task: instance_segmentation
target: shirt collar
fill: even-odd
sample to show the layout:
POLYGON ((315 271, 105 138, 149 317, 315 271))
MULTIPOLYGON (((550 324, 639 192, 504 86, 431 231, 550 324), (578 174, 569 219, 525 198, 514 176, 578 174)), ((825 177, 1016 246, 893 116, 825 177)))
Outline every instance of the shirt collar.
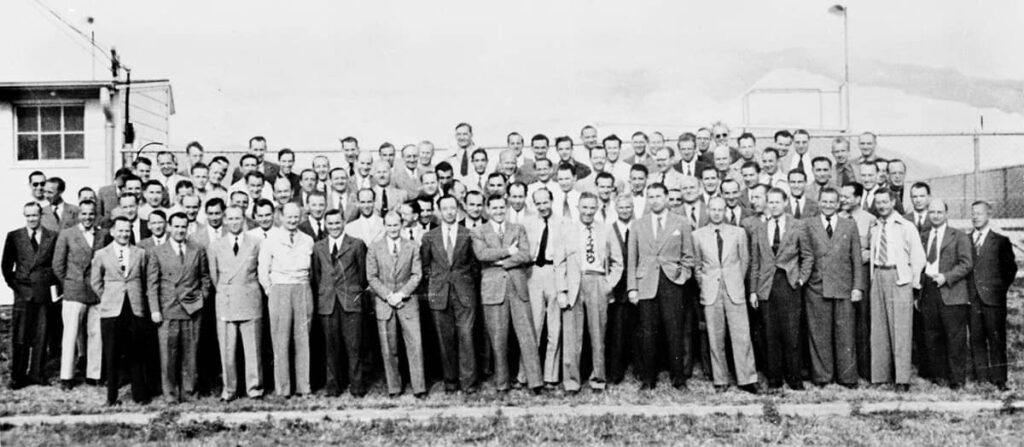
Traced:
POLYGON ((95 233, 95 224, 92 228, 88 229, 85 228, 84 224, 79 223, 78 226, 81 232, 84 233, 89 234, 91 235, 95 233))

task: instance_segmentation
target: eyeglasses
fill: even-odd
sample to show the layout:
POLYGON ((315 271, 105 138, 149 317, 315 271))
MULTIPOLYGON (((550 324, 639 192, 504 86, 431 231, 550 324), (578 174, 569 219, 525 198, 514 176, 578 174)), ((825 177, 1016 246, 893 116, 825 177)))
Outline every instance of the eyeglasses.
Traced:
POLYGON ((717 138, 724 138, 728 137, 728 134, 722 133, 724 134, 715 134, 714 137, 717 138))
POLYGON ((43 187, 45 184, 45 182, 34 182, 30 184, 33 187, 43 187))

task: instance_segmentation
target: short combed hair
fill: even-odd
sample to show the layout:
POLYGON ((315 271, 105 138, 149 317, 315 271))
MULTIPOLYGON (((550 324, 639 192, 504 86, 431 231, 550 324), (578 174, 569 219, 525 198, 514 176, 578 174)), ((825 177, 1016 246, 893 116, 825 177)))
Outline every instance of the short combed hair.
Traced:
POLYGON ((635 138, 639 137, 643 139, 644 141, 649 143, 649 138, 646 133, 645 133, 641 131, 637 131, 633 133, 631 138, 635 138))
POLYGON ((139 164, 144 164, 148 166, 152 166, 152 162, 149 158, 142 156, 140 156, 133 161, 132 166, 137 168, 139 164))
POLYGON ((26 203, 25 204, 23 208, 34 207, 36 207, 37 210, 41 215, 42 211, 42 206, 37 202, 35 201, 31 201, 26 203))
POLYGON ((434 171, 439 173, 442 172, 449 172, 454 173, 454 169, 450 163, 446 161, 442 161, 435 166, 434 171))
POLYGON ((280 150, 279 150, 277 154, 278 161, 279 160, 281 160, 284 156, 289 155, 291 155, 294 159, 295 155, 294 151, 288 148, 284 148, 280 150))
POLYGON ((770 148, 765 148, 762 152, 762 158, 767 154, 772 154, 777 159, 779 159, 779 153, 777 149, 769 147, 770 148))
POLYGON ((511 141, 512 137, 517 136, 521 138, 523 138, 523 136, 518 132, 515 131, 511 132, 507 135, 506 140, 507 143, 511 141))
POLYGON ((262 136, 258 135, 250 138, 248 143, 250 148, 252 147, 253 143, 258 142, 266 143, 266 139, 262 136))
POLYGON ((167 220, 168 224, 172 224, 173 220, 176 219, 184 219, 188 224, 188 218, 186 214, 182 212, 175 212, 169 216, 167 220))
POLYGON ((677 144, 685 142, 691 142, 696 143, 696 136, 694 133, 688 132, 684 132, 678 137, 677 144))
POLYGON ((199 149, 200 152, 205 152, 205 150, 201 143, 197 141, 191 141, 186 145, 185 152, 188 153, 190 149, 195 148, 199 149))
POLYGON ((252 171, 248 173, 247 173, 244 178, 245 179, 245 183, 248 184, 251 178, 259 178, 263 184, 267 181, 263 173, 256 171, 252 171))
POLYGON ((209 167, 205 164, 201 162, 198 162, 190 167, 189 172, 194 175, 197 170, 204 169, 208 171, 209 171, 209 167))
POLYGON ((973 208, 977 206, 984 206, 989 213, 993 210, 993 206, 989 201, 983 200, 977 200, 973 202, 972 201, 971 208, 973 208))
POLYGON ((854 197, 863 197, 864 188, 863 184, 855 181, 844 183, 843 187, 849 187, 853 188, 853 193, 854 197))
POLYGON ((649 191, 653 189, 657 189, 663 192, 663 194, 668 195, 668 188, 662 183, 658 182, 654 182, 647 186, 645 190, 649 191))
POLYGON ((258 165, 259 160, 256 156, 252 154, 247 153, 242 155, 239 159, 239 166, 243 165, 247 159, 251 159, 257 162, 258 165))
POLYGON ((472 152, 470 156, 470 160, 473 160, 478 154, 482 154, 484 156, 484 160, 487 161, 489 158, 486 150, 482 148, 477 148, 472 152))
POLYGON ((602 142, 602 146, 606 146, 610 142, 616 142, 620 147, 622 142, 621 139, 614 134, 611 134, 603 139, 602 142))
POLYGON ((599 200, 598 196, 594 193, 590 191, 584 191, 580 193, 579 202, 580 200, 580 202, 586 199, 591 199, 596 201, 600 201, 599 200))
POLYGON ((752 143, 756 145, 756 138, 752 133, 748 132, 743 132, 737 139, 737 144, 739 144, 742 140, 747 139, 751 140, 753 142, 752 143))
POLYGON ((487 197, 486 202, 486 207, 490 207, 493 202, 499 200, 506 201, 506 197, 504 195, 498 194, 492 194, 487 197))
MULTIPOLYGON (((445 194, 440 197, 437 202, 438 204, 438 208, 445 200, 449 200, 454 201, 457 207, 459 204, 458 199, 454 196, 449 194, 445 194)), ((467 199, 469 196, 469 194, 477 191, 472 191, 469 193, 467 193, 467 199)))
POLYGON ((340 144, 351 143, 358 147, 359 144, 358 139, 353 136, 347 136, 340 139, 340 144))
POLYGON ((60 194, 65 192, 66 186, 66 182, 60 177, 55 176, 53 177, 47 178, 46 183, 52 183, 56 185, 57 193, 60 194))
POLYGON ((833 164, 832 160, 830 158, 823 156, 817 156, 811 159, 812 168, 815 164, 816 164, 824 162, 828 165, 830 169, 832 168, 833 164))
POLYGON ((602 180, 610 180, 614 187, 615 180, 614 175, 610 173, 605 171, 601 171, 596 175, 595 180, 595 184, 599 183, 602 180))
POLYGON ((772 187, 767 191, 766 196, 766 198, 768 194, 780 194, 782 197, 783 201, 789 200, 788 199, 788 195, 786 191, 780 188, 776 187, 772 187))
POLYGON ((791 139, 793 138, 793 134, 787 130, 780 130, 775 133, 773 137, 773 141, 778 141, 780 137, 783 138, 787 138, 791 139))
POLYGON ((187 188, 191 188, 195 189, 193 183, 189 180, 180 180, 176 183, 175 188, 175 194, 179 194, 181 190, 187 188))
POLYGON ((928 193, 926 194, 931 195, 931 188, 929 184, 925 182, 916 182, 911 186, 911 190, 916 189, 923 189, 928 193))
POLYGON ((547 136, 543 134, 535 134, 531 139, 531 145, 538 141, 543 141, 545 146, 549 145, 550 142, 547 136))
POLYGON ((724 186, 729 184, 736 185, 738 192, 741 188, 740 187, 740 183, 734 179, 732 178, 727 178, 723 180, 722 179, 721 185, 720 183, 719 190, 724 189, 724 186))
POLYGON ((742 170, 743 169, 750 168, 754 169, 756 173, 760 173, 761 172, 761 168, 759 164, 757 162, 753 161, 746 161, 741 167, 741 172, 742 170))
POLYGON ((466 122, 461 122, 455 126, 454 130, 458 131, 457 130, 462 127, 466 127, 469 132, 469 133, 473 133, 473 130, 472 125, 466 122))
POLYGON ((538 166, 542 163, 546 163, 549 167, 553 167, 554 165, 552 161, 549 158, 543 157, 535 160, 535 167, 540 167, 538 166))
POLYGON ((832 194, 836 195, 837 200, 840 194, 838 190, 837 189, 830 186, 825 186, 827 187, 822 188, 819 193, 819 198, 825 194, 832 194))
POLYGON ((560 136, 555 139, 555 145, 556 147, 560 144, 564 142, 568 142, 570 146, 570 148, 572 147, 574 143, 571 137, 563 135, 564 136, 560 136))
POLYGON ((97 205, 96 201, 90 199, 86 199, 78 203, 78 207, 81 208, 85 206, 91 206, 95 207, 97 205))
POLYGON ((253 208, 254 215, 257 210, 261 208, 270 207, 273 212, 274 206, 273 202, 268 199, 262 198, 257 199, 253 208))
POLYGON ((895 199, 893 191, 887 187, 879 187, 874 194, 875 198, 879 195, 886 195, 891 200, 895 199))
POLYGON ((557 171, 568 171, 573 175, 574 179, 576 175, 575 170, 573 166, 567 162, 560 162, 557 168, 557 171))
POLYGON ((152 216, 157 216, 166 221, 167 219, 167 215, 165 211, 160 209, 156 209, 158 210, 153 210, 149 215, 151 220, 152 216))
POLYGON ((802 170, 797 168, 794 168, 787 173, 787 180, 792 182, 792 178, 794 175, 798 175, 803 177, 805 182, 806 180, 807 182, 807 177, 806 173, 802 170))
POLYGON ((510 195, 513 188, 521 188, 525 197, 526 192, 527 193, 528 189, 527 185, 523 182, 518 180, 508 184, 506 187, 506 193, 510 195))
POLYGON ((636 163, 631 166, 630 170, 631 174, 633 172, 642 172, 645 176, 645 177, 649 175, 649 170, 646 165, 640 163, 636 163))
POLYGON ((208 213, 211 208, 219 208, 224 212, 226 205, 223 199, 219 197, 215 197, 210 199, 205 203, 204 208, 208 213))
POLYGON ((793 132, 792 136, 795 138, 795 136, 800 135, 804 135, 810 138, 810 135, 808 131, 804 129, 798 129, 793 132))
POLYGON ((546 187, 540 187, 534 191, 531 197, 535 204, 536 202, 536 195, 539 193, 543 193, 547 194, 549 200, 553 200, 553 194, 551 190, 546 187))

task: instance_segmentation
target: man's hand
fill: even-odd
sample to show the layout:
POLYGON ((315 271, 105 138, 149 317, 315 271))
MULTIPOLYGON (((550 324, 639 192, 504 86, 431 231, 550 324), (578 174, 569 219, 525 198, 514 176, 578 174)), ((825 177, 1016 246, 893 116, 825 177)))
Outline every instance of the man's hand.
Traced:
POLYGON ((515 256, 519 251, 518 247, 514 242, 512 246, 511 244, 508 249, 508 252, 510 256, 515 256))
POLYGON ((862 300, 863 296, 863 294, 861 290, 857 289, 853 289, 851 293, 851 301, 854 302, 858 302, 862 300))
POLYGON ((639 302, 638 293, 636 290, 630 290, 628 293, 628 298, 629 302, 635 305, 639 302))
POLYGON ((568 296, 566 292, 559 292, 557 295, 557 302, 560 309, 566 309, 569 305, 568 296))
POLYGON ((941 287, 947 283, 945 275, 940 273, 931 276, 934 281, 936 282, 937 286, 941 287))
POLYGON ((758 299, 756 293, 751 293, 749 297, 749 301, 752 307, 756 309, 758 308, 758 299))
POLYGON ((160 324, 162 321, 162 316, 160 312, 152 312, 151 317, 151 321, 156 324, 160 324))

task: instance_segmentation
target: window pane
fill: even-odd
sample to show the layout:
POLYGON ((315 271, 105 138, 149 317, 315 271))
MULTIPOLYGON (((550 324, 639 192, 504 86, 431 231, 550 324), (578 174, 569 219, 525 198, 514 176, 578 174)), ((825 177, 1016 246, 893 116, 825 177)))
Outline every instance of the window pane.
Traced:
POLYGON ((80 134, 68 134, 64 136, 65 150, 65 159, 84 159, 84 135, 80 134))
POLYGON ((31 132, 38 131, 38 108, 34 107, 18 107, 17 110, 18 132, 31 132))
POLYGON ((64 107, 64 131, 80 131, 84 130, 84 107, 79 106, 64 107))
POLYGON ((18 160, 38 160, 38 136, 33 134, 28 135, 18 135, 18 160))
POLYGON ((40 107, 41 113, 42 131, 61 131, 61 111, 60 107, 40 107))
POLYGON ((62 140, 61 135, 43 135, 41 142, 42 154, 41 159, 62 159, 62 150, 61 152, 62 140))

